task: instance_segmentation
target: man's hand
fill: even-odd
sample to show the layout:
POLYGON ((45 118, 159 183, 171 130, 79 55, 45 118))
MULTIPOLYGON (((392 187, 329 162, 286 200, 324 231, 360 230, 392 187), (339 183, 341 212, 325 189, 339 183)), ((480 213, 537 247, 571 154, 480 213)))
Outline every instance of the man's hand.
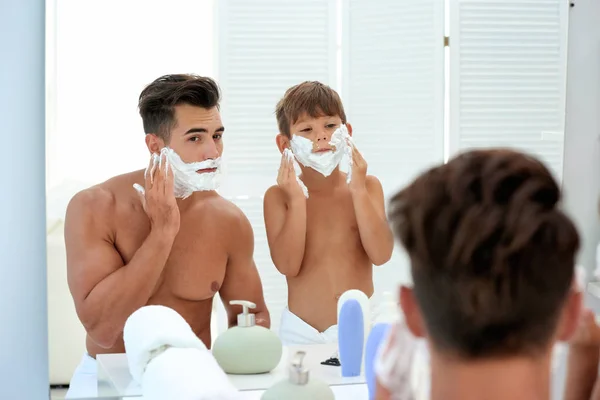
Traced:
POLYGON ((298 177, 296 175, 294 167, 293 155, 289 149, 286 149, 283 153, 277 179, 277 184, 285 193, 288 201, 303 200, 306 198, 305 194, 298 177))
POLYGON ((563 400, 580 400, 597 399, 600 390, 594 388, 598 379, 598 370, 600 342, 600 328, 596 322, 594 313, 588 309, 584 309, 580 317, 579 323, 574 335, 569 342, 569 351, 567 361, 567 371, 564 390, 563 400))
POLYGON ((163 151, 160 156, 155 154, 152 155, 149 165, 145 173, 145 189, 138 185, 133 185, 140 196, 143 207, 150 220, 151 229, 174 236, 178 233, 180 225, 180 215, 174 194, 174 185, 173 172, 166 158, 166 154, 163 151))
POLYGON ((352 141, 349 141, 349 145, 351 146, 352 150, 352 176, 349 185, 350 190, 353 195, 360 192, 366 190, 366 180, 368 164, 356 147, 352 141))
POLYGON ((577 329, 569 342, 570 346, 587 347, 600 347, 600 326, 597 324, 594 313, 588 309, 584 309, 580 318, 577 329))

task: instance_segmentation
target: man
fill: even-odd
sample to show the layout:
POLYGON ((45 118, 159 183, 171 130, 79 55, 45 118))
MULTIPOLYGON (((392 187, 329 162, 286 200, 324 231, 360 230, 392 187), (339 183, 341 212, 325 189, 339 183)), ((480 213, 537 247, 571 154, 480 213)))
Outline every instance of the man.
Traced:
POLYGON ((264 197, 264 217, 271 257, 276 268, 286 277, 288 286, 288 306, 282 314, 280 332, 283 343, 293 345, 327 343, 337 342, 337 304, 341 295, 349 289, 358 289, 371 298, 373 291, 373 265, 382 265, 390 259, 393 249, 393 236, 386 219, 384 197, 380 181, 374 176, 367 174, 367 163, 351 142, 352 128, 348 123, 341 99, 333 89, 319 82, 303 82, 288 89, 275 108, 279 132, 276 141, 282 157, 277 183, 268 189, 264 197), (344 155, 352 155, 352 164, 348 175, 340 170, 339 164, 344 155), (300 177, 296 177, 294 166, 295 159, 298 163, 302 172, 300 177))
POLYGON ((122 333, 127 318, 136 310, 144 305, 157 304, 170 307, 182 315, 207 347, 211 345, 210 323, 213 298, 218 291, 226 308, 230 326, 236 324, 236 317, 242 307, 229 305, 230 300, 248 300, 254 302, 257 323, 269 328, 270 320, 264 301, 261 283, 253 259, 253 233, 248 220, 238 208, 217 194, 224 130, 219 111, 220 92, 216 83, 210 78, 187 75, 170 75, 159 78, 144 89, 139 98, 139 109, 146 135, 146 145, 152 156, 148 168, 118 176, 75 195, 68 206, 65 224, 65 234, 69 285, 79 317, 87 332, 87 351, 71 382, 69 397, 93 396, 96 391, 96 367, 94 358, 98 353, 124 353, 122 333))
POLYGON ((431 400, 479 399, 550 400, 550 376, 553 344, 557 341, 569 339, 577 327, 582 298, 574 277, 575 257, 579 247, 579 236, 573 223, 561 210, 558 204, 561 196, 559 186, 545 166, 537 160, 515 151, 498 149, 469 151, 424 173, 391 200, 389 217, 394 231, 410 257, 414 288, 401 288, 400 297, 406 325, 397 324, 382 347, 382 356, 376 368, 379 382, 378 399, 408 399, 410 394, 405 390, 409 382, 406 365, 415 346, 407 335, 427 338, 431 359, 431 400))
POLYGON ((585 309, 582 314, 578 328, 575 334, 570 341, 567 362, 567 373, 565 383, 564 400, 600 400, 600 385, 598 382, 598 369, 600 361, 600 327, 596 321, 596 317, 591 310, 585 309))

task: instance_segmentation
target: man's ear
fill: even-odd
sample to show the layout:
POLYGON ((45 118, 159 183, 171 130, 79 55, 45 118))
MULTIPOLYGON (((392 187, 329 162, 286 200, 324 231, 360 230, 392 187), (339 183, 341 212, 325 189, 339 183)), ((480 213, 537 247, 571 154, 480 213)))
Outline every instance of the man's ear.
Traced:
POLYGON ((159 154, 162 148, 166 146, 163 140, 155 134, 150 133, 145 135, 145 141, 148 149, 151 154, 159 154))
POLYGON ((557 332, 559 341, 568 341, 575 333, 579 324, 580 318, 582 315, 583 308, 582 301, 582 293, 578 290, 571 290, 568 295, 561 312, 557 332))
POLYGON ((349 123, 344 124, 346 125, 348 132, 349 136, 353 137, 352 136, 352 125, 349 123))
POLYGON ((281 154, 284 150, 290 146, 290 138, 285 135, 281 133, 279 133, 276 137, 276 144, 281 154))
POLYGON ((399 294, 400 306, 404 314, 407 327, 415 337, 425 337, 426 333, 421 313, 415 298, 414 295, 413 289, 405 286, 401 286, 399 294))

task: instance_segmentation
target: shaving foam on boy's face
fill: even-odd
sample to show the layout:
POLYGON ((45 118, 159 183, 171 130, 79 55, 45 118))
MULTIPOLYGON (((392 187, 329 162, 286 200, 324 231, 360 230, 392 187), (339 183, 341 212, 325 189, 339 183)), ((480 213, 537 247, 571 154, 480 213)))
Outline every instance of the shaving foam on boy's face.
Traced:
MULTIPOLYGON (((351 150, 349 142, 350 138, 348 131, 345 125, 341 125, 333 134, 328 144, 332 150, 320 152, 316 143, 306 138, 294 134, 290 142, 291 150, 298 162, 306 167, 309 167, 317 171, 326 177, 330 175, 339 165, 344 155, 348 155, 351 162, 351 150)), ((350 168, 349 173, 348 182, 350 179, 350 168)))
POLYGON ((221 158, 207 160, 200 162, 185 163, 175 151, 168 147, 164 147, 159 154, 153 154, 154 160, 152 173, 155 168, 160 167, 162 155, 166 155, 166 160, 173 173, 174 183, 174 191, 175 197, 184 199, 190 196, 193 192, 200 191, 210 191, 215 190, 220 186, 221 172, 221 158))

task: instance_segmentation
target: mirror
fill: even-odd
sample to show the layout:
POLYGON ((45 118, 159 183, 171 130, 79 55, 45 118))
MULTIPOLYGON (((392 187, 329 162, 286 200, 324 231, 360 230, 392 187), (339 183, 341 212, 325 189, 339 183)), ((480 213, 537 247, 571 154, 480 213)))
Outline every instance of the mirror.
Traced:
MULTIPOLYGON (((396 294, 399 282, 409 282, 408 260, 402 250, 368 246, 360 238, 361 220, 354 207, 361 197, 353 198, 347 183, 340 194, 322 195, 321 183, 331 181, 306 167, 302 170, 310 197, 304 200, 307 237, 277 238, 279 208, 290 196, 284 191, 270 203, 272 233, 267 232, 263 209, 271 186, 276 185, 284 147, 291 147, 292 134, 313 144, 328 143, 343 121, 357 150, 377 180, 369 183, 370 196, 381 188, 371 215, 380 216, 384 233, 382 209, 392 195, 419 173, 462 150, 475 147, 512 146, 536 154, 562 179, 565 123, 568 7, 558 0, 526 8, 514 3, 493 15, 487 3, 434 0, 408 3, 393 1, 266 1, 250 4, 244 0, 174 0, 169 3, 134 0, 128 2, 65 0, 47 3, 47 235, 50 378, 53 398, 62 398, 76 369, 84 387, 93 385, 98 367, 87 354, 119 353, 125 349, 119 338, 88 339, 74 304, 93 327, 98 306, 119 308, 132 291, 116 285, 129 279, 149 299, 129 304, 163 304, 178 307, 184 317, 203 315, 193 328, 209 347, 236 319, 241 307, 230 307, 228 301, 249 300, 257 303, 257 324, 265 323, 263 301, 270 314, 270 330, 280 333, 282 328, 291 341, 327 342, 336 337, 337 299, 348 289, 362 289, 376 306, 386 291, 396 294), (133 261, 152 229, 133 183, 144 185, 144 171, 150 162, 150 153, 167 145, 174 150, 169 163, 176 165, 179 156, 182 183, 186 164, 221 158, 218 197, 197 192, 187 200, 177 199, 180 217, 171 252, 146 252, 146 262, 133 267, 142 270, 151 260, 168 266, 149 268, 134 279, 124 273, 116 279, 108 277, 133 261), (163 75, 189 73, 214 80, 220 89, 219 107, 175 107, 173 118, 153 121, 149 115, 146 132, 138 109, 141 92, 163 75), (306 81, 319 81, 327 87, 304 85, 305 89, 333 100, 333 108, 343 105, 346 120, 326 121, 328 115, 285 123, 290 132, 281 136, 275 109, 289 88, 306 81), (299 242, 304 242, 300 254, 302 274, 287 265, 286 257, 299 242), (543 20, 552 34, 511 25, 514 18, 523 26, 543 20), (255 262, 261 285, 253 287, 254 278, 236 270, 251 266, 249 260, 255 262), (93 253, 82 235, 113 244, 93 253), (119 290, 124 294, 107 303, 102 296, 119 290), (100 254, 108 261, 94 265, 100 254)), ((152 99, 159 102, 174 94, 164 85, 154 84, 164 94, 152 99)), ((166 213, 155 210, 156 222, 168 232, 169 222, 157 222, 166 213)), ((285 104, 294 111, 294 96, 285 104)), ((84 390, 79 397, 99 395, 84 390)), ((343 174, 351 168, 340 162, 343 174)))

